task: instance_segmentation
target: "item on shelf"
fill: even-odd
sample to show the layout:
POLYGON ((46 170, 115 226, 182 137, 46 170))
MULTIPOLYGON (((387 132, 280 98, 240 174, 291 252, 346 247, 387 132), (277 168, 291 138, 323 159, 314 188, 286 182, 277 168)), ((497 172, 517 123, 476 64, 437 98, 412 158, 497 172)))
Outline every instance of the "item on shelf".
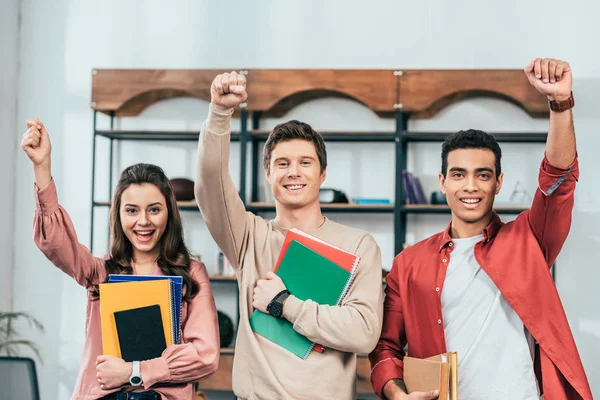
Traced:
POLYGON ((532 202, 533 199, 523 184, 518 180, 511 194, 510 199, 510 204, 517 204, 521 205, 521 204, 529 206, 532 202))
POLYGON ((234 327, 232 319, 228 315, 221 311, 217 309, 219 331, 220 339, 220 345, 222 348, 230 346, 233 340, 234 336, 234 327))
POLYGON ((419 178, 415 176, 411 173, 405 170, 402 172, 403 180, 403 184, 405 188, 405 204, 427 204, 426 198, 420 182, 419 178))
POLYGON ((390 199, 378 198, 354 198, 352 199, 355 204, 366 205, 387 205, 392 204, 391 200, 390 199))
POLYGON ((186 178, 175 178, 170 180, 173 191, 177 201, 189 201, 194 200, 194 182, 186 178))
POLYGON ((344 192, 340 190, 331 188, 321 188, 320 190, 319 197, 320 203, 349 203, 348 199, 344 192))
POLYGON ((235 270, 234 272, 233 268, 227 259, 221 251, 218 253, 217 266, 217 275, 224 276, 231 276, 235 275, 235 270))
POLYGON ((431 204, 434 205, 447 205, 447 202, 445 194, 441 191, 433 191, 431 195, 431 204))

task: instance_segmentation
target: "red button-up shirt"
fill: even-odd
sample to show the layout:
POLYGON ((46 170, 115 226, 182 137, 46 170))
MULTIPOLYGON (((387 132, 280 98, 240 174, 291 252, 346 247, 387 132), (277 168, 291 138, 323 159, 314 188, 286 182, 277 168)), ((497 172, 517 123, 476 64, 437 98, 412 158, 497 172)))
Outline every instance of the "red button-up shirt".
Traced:
MULTIPOLYGON (((530 209, 521 213, 515 220, 504 224, 496 214, 483 232, 484 239, 475 245, 474 254, 478 263, 494 282, 504 297, 518 315, 539 345, 536 361, 537 378, 546 400, 561 399, 592 399, 591 391, 560 299, 549 270, 558 255, 569 232, 574 201, 573 196, 579 173, 577 159, 566 169, 555 167, 544 158, 539 171, 539 186, 530 209)), ((441 295, 447 268, 453 247, 449 225, 446 230, 430 237, 402 251, 395 259, 387 279, 383 326, 380 339, 370 358, 372 368, 371 383, 376 394, 383 399, 383 387, 390 379, 403 378, 404 348, 408 342, 410 356, 424 358, 447 352, 442 312, 441 295)))

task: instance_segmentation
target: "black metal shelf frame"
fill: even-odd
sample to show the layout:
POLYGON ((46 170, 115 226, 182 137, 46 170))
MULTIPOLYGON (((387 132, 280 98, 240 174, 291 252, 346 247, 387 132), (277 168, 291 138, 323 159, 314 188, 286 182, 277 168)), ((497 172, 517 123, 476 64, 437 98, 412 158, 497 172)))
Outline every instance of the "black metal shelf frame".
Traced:
MULTIPOLYGON (((442 142, 449 133, 441 132, 412 132, 407 130, 410 114, 397 110, 395 114, 395 130, 387 132, 334 132, 326 131, 320 132, 327 142, 387 142, 394 143, 395 157, 395 201, 388 207, 375 206, 347 207, 339 207, 323 204, 321 209, 325 212, 346 213, 382 213, 394 213, 394 254, 398 254, 402 249, 406 238, 407 214, 450 214, 449 208, 431 206, 415 207, 405 207, 405 190, 402 184, 402 171, 407 168, 408 142, 442 142)), ((258 203, 259 195, 258 187, 259 175, 262 165, 260 157, 263 142, 268 138, 268 132, 260 130, 261 112, 253 112, 251 118, 246 109, 242 108, 240 114, 241 128, 239 132, 232 132, 231 141, 240 141, 240 172, 239 195, 249 211, 256 212, 275 212, 274 205, 258 203), (248 145, 251 145, 250 174, 250 183, 246 178, 248 168, 247 151, 248 145), (246 197, 248 183, 250 187, 250 202, 246 197), (247 128, 250 119, 251 129, 247 128)), ((110 114, 110 130, 102 130, 97 128, 97 111, 94 111, 94 131, 92 165, 92 197, 90 247, 93 252, 94 230, 94 211, 96 207, 108 207, 109 203, 95 201, 96 144, 98 136, 109 140, 109 198, 112 198, 114 168, 113 161, 115 141, 198 141, 199 131, 172 131, 114 130, 114 113, 110 114)), ((511 133, 493 133, 498 142, 527 143, 545 143, 547 136, 547 132, 513 132, 511 133)), ((510 207, 499 207, 496 211, 501 214, 518 214, 526 208, 510 207)), ((179 205, 181 210, 199 211, 194 204, 179 205)))

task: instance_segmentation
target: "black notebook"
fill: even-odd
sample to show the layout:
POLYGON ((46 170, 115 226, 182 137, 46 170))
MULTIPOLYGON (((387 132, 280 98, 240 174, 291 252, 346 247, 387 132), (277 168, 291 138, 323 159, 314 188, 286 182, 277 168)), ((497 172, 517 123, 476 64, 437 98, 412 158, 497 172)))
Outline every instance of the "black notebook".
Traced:
POLYGON ((159 304, 144 307, 114 312, 115 319, 118 337, 122 358, 126 362, 147 360, 160 357, 166 347, 166 343, 159 304))

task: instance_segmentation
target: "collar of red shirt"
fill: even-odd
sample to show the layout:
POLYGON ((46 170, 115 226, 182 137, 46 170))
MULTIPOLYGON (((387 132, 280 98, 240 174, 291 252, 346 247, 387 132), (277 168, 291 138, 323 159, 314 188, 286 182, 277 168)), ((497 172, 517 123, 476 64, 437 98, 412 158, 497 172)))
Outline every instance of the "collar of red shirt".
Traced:
MULTIPOLYGON (((489 224, 483 229, 483 233, 485 241, 486 242, 494 238, 503 224, 500 218, 497 213, 493 212, 492 214, 492 218, 489 224)), ((440 252, 452 241, 452 237, 450 235, 452 223, 450 222, 445 230, 440 234, 439 239, 438 248, 440 252)))

